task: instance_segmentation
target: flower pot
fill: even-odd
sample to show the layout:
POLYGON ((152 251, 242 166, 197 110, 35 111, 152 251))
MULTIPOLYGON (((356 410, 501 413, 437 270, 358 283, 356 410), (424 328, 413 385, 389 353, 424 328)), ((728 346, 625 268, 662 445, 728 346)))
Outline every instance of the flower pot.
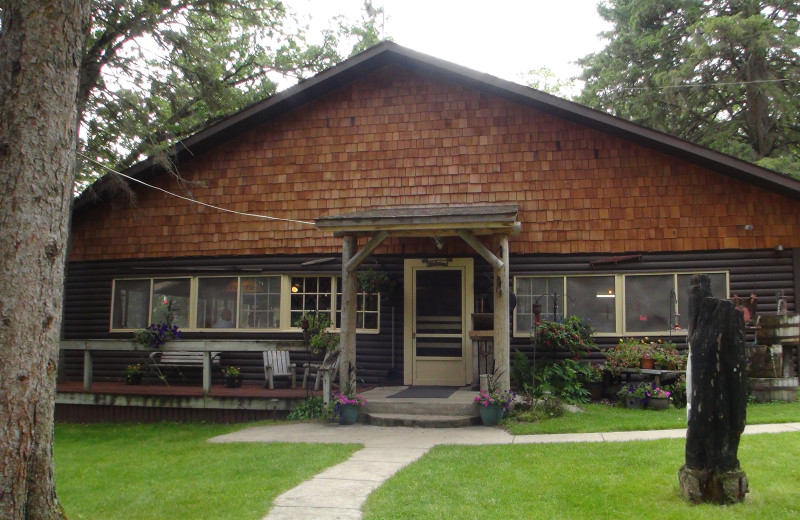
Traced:
POLYGON ((126 384, 131 385, 137 385, 141 384, 142 380, 142 374, 143 373, 140 372, 136 373, 126 374, 126 384))
POLYGON ((490 405, 488 406, 479 406, 479 409, 482 422, 485 426, 493 426, 497 425, 503 416, 503 410, 500 406, 496 405, 490 405))
POLYGON ((226 387, 231 388, 237 388, 241 386, 242 382, 240 377, 225 377, 224 379, 226 387))
POLYGON ((655 410, 665 410, 669 408, 670 397, 649 397, 648 399, 647 408, 655 410))
POLYGON ((341 405, 340 411, 339 424, 344 425, 350 425, 355 424, 358 416, 358 405, 352 404, 345 405, 341 405))
POLYGON ((649 358, 641 358, 640 361, 640 368, 643 369, 653 369, 654 365, 654 363, 653 359, 649 358))
POLYGON ((590 397, 592 401, 598 401, 602 400, 604 392, 604 383, 601 381, 596 382, 592 381, 587 383, 586 386, 587 389, 590 393, 590 397))
POLYGON ((625 407, 635 409, 644 409, 646 403, 642 399, 634 397, 628 397, 625 401, 625 407))

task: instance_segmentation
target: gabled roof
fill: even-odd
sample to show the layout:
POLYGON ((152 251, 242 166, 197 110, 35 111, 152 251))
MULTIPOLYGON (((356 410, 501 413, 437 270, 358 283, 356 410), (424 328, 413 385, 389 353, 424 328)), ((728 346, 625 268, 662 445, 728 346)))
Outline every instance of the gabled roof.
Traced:
MULTIPOLYGON (((704 167, 742 181, 800 201, 800 181, 778 173, 663 133, 630 122, 558 97, 414 51, 391 42, 385 41, 313 77, 242 110, 182 141, 174 148, 175 163, 179 164, 204 151, 234 139, 242 134, 376 70, 391 64, 399 64, 417 70, 440 76, 474 89, 595 129, 704 167)), ((79 213, 100 202, 110 180, 104 175, 75 200, 74 211, 79 213)), ((127 175, 146 180, 165 172, 154 160, 148 158, 124 171, 127 175)))

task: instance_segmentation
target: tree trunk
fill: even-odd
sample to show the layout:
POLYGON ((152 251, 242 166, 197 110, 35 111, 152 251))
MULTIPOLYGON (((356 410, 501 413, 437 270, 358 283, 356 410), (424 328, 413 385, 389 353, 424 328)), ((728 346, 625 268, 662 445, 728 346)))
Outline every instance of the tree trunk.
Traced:
POLYGON ((691 404, 685 450, 685 464, 679 472, 679 479, 684 496, 693 503, 710 502, 721 504, 741 502, 748 491, 747 479, 739 464, 738 457, 739 439, 744 430, 747 398, 746 360, 743 316, 730 301, 712 298, 708 276, 692 276, 689 298, 689 340, 691 351, 691 404))
POLYGON ((75 100, 80 59, 89 16, 89 0, 0 0, 2 19, 0 33, 0 234, 0 410, 0 519, 49 519, 62 517, 55 495, 52 454, 55 383, 62 309, 62 289, 75 161, 76 131, 75 100))

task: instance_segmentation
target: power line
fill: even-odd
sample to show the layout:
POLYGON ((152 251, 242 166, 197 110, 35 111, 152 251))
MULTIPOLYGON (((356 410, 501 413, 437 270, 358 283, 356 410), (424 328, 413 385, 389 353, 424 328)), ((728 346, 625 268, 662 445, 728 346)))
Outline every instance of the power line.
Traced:
POLYGON ((265 215, 261 215, 237 211, 209 204, 177 194, 156 186, 151 185, 141 180, 115 170, 103 164, 96 160, 91 158, 80 152, 76 152, 83 158, 93 163, 110 172, 145 186, 162 192, 176 198, 213 209, 220 211, 248 217, 270 220, 297 223, 307 225, 314 225, 313 222, 275 217, 265 215))

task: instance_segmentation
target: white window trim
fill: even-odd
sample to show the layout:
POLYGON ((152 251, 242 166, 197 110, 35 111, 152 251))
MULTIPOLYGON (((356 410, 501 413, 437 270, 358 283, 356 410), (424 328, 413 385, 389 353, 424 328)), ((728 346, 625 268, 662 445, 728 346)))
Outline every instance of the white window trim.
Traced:
MULTIPOLYGON (((726 270, 711 270, 709 271, 674 271, 652 272, 602 273, 590 273, 526 275, 520 275, 514 276, 514 287, 516 293, 518 280, 525 278, 563 278, 562 284, 566 295, 567 279, 571 277, 614 277, 615 305, 615 332, 598 332, 594 335, 601 337, 635 337, 658 336, 686 336, 688 332, 686 329, 677 329, 658 331, 636 332, 628 332, 625 328, 626 309, 625 302, 625 278, 629 276, 633 277, 646 276, 661 276, 668 275, 673 277, 673 286, 678 287, 677 280, 679 275, 696 274, 723 274, 726 280, 725 284, 726 292, 724 296, 716 296, 727 300, 730 296, 730 272, 726 270)), ((531 333, 517 330, 517 310, 513 314, 513 338, 528 338, 531 333)), ((568 295, 565 299, 562 293, 562 310, 564 317, 570 315, 568 295)), ((674 305, 678 306, 678 294, 674 305)))
MULTIPOLYGON (((337 312, 337 299, 338 275, 303 273, 282 274, 253 274, 249 275, 235 274, 206 276, 202 275, 184 276, 128 277, 113 278, 111 288, 111 306, 109 312, 109 332, 121 333, 128 332, 133 332, 140 329, 122 328, 113 328, 116 288, 117 283, 123 281, 149 281, 148 309, 150 322, 152 322, 152 309, 153 285, 155 280, 178 279, 190 279, 190 287, 189 308, 187 317, 191 327, 182 327, 180 331, 193 332, 230 334, 235 333, 256 333, 260 332, 281 333, 298 332, 299 328, 294 326, 291 322, 291 278, 299 277, 331 278, 331 312, 334 319, 337 312), (197 327, 197 307, 199 291, 199 280, 210 278, 252 278, 255 277, 280 277, 281 304, 280 309, 280 328, 232 328, 228 329, 197 327)), ((358 334, 380 334, 380 326, 382 309, 380 295, 378 295, 377 304, 377 329, 356 329, 358 334)), ((339 328, 330 328, 331 332, 340 332, 339 328)), ((237 302, 241 296, 237 293, 237 302)), ((238 286, 241 291, 241 282, 238 286)))

